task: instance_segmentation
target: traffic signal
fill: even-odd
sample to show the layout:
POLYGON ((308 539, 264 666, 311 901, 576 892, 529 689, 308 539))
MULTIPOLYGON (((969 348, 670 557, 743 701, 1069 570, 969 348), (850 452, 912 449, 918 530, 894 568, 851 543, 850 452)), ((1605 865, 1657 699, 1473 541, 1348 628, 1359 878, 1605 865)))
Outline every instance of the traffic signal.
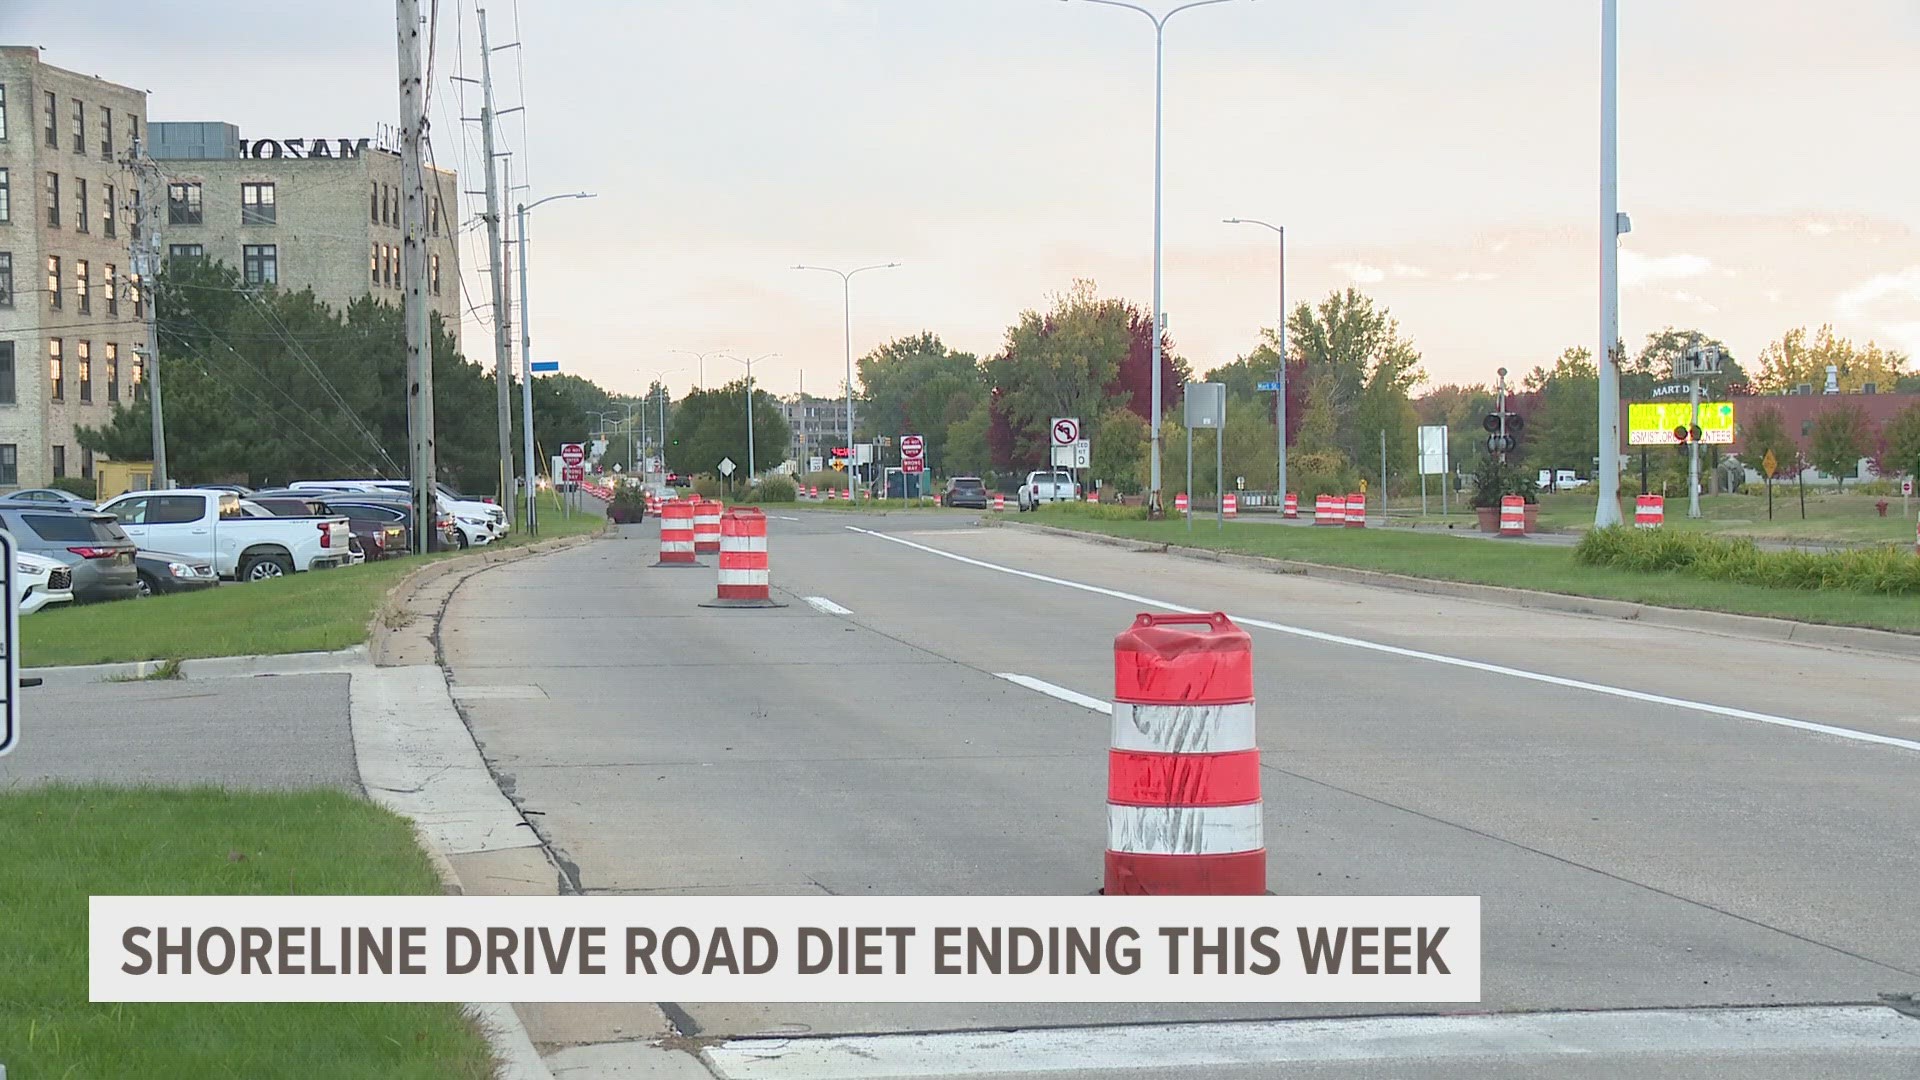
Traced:
POLYGON ((1690 442, 1697 443, 1703 441, 1704 431, 1699 425, 1694 425, 1690 428, 1684 424, 1675 427, 1673 432, 1676 442, 1683 447, 1690 442))
POLYGON ((1517 448, 1518 437, 1524 426, 1523 418, 1517 413, 1487 413, 1482 424, 1489 435, 1487 442, 1489 453, 1511 453, 1517 448))

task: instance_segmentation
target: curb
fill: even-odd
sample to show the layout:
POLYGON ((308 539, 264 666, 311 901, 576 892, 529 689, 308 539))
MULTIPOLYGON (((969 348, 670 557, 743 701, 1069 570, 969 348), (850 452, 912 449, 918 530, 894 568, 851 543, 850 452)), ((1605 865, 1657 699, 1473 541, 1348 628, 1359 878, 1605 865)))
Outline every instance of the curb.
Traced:
MULTIPOLYGON (((358 645, 337 651, 276 654, 256 654, 183 660, 180 665, 180 679, 198 679, 344 672, 368 662, 368 646, 358 645)), ((22 669, 21 676, 41 677, 48 686, 71 686, 115 680, 142 679, 161 669, 168 662, 162 659, 89 665, 58 666, 22 669)))
POLYGON ((994 520, 993 526, 1058 536, 1135 551, 1231 565, 1272 573, 1293 574, 1416 593, 1479 601, 1513 607, 1620 620, 1774 642, 1867 651, 1905 658, 1920 658, 1920 635, 1655 605, 1412 576, 1145 541, 1043 525, 994 520))

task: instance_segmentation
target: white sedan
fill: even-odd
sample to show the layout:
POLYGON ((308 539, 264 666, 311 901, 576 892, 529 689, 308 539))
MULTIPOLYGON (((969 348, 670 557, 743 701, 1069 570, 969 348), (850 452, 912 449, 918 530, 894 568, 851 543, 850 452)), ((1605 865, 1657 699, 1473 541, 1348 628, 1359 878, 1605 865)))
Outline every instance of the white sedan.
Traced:
POLYGON ((51 604, 73 601, 71 569, 67 564, 38 554, 23 551, 16 553, 16 576, 19 611, 22 616, 34 613, 51 604))

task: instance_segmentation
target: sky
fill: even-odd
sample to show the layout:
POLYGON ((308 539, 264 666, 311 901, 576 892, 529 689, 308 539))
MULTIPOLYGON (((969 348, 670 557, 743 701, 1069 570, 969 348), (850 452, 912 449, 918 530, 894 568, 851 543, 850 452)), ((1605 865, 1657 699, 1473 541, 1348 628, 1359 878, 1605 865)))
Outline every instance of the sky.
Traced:
MULTIPOLYGON (((1154 30, 1140 13, 1074 0, 490 0, 496 91, 501 134, 520 201, 584 189, 596 199, 548 203, 530 216, 533 352, 619 392, 641 392, 662 369, 674 392, 738 377, 740 365, 673 350, 776 354, 753 369, 769 391, 838 392, 845 368, 841 282, 791 265, 903 264, 854 278, 853 352, 923 329, 982 357, 1001 349, 1008 325, 1081 278, 1148 308, 1152 294, 1154 30)), ((1176 350, 1200 373, 1251 349, 1280 306, 1278 237, 1222 218, 1258 218, 1286 226, 1289 304, 1354 285, 1387 307, 1422 354, 1430 384, 1490 382, 1498 366, 1521 373, 1598 338, 1599 0, 1352 0, 1339 4, 1229 0, 1172 17, 1166 33, 1163 300, 1176 350)), ((1842 334, 1920 355, 1920 5, 1910 0, 1621 0, 1621 205, 1633 218, 1622 252, 1621 333, 1633 347, 1663 326, 1699 327, 1748 361, 1791 326, 1833 323, 1842 334)), ((45 46, 45 61, 149 90, 149 118, 235 122, 247 137, 366 134, 397 120, 394 6, 375 0, 290 3, 3 0, 0 42, 45 46)), ((479 188, 478 91, 452 77, 479 75, 475 0, 438 0, 433 123, 435 159, 479 188)), ((484 248, 463 258, 464 284, 479 306, 462 331, 470 357, 488 345, 484 248)))

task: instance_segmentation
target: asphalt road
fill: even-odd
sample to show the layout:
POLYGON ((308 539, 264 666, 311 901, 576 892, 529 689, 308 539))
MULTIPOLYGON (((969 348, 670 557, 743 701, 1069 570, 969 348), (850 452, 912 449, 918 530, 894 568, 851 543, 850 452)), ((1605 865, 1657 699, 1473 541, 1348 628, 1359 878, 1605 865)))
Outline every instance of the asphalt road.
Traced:
MULTIPOLYGON (((1409 594, 1182 560, 975 524, 966 514, 796 512, 773 516, 770 545, 778 611, 703 609, 713 571, 655 569, 654 527, 626 527, 621 538, 489 571, 461 587, 440 630, 444 658, 482 751, 588 893, 1085 894, 1101 883, 1106 717, 1000 676, 1013 673, 1098 699, 1111 687, 1111 639, 1151 600, 1253 619, 1271 889, 1288 894, 1481 894, 1485 936, 1483 1005, 1438 1007, 1443 1014, 1659 1009, 1705 1018, 1726 1007, 1875 1003, 1879 992, 1920 990, 1920 922, 1909 917, 1920 876, 1920 717, 1913 662, 1409 594)), ((1681 1025, 1666 1043, 1597 1040, 1584 1056, 1551 1062, 1493 1039, 1482 1056, 1429 1061, 1406 1046, 1367 1060, 1292 1058, 1301 1075, 1776 1075, 1914 1075, 1920 1044, 1870 1044, 1821 1028, 1823 1012, 1777 1012, 1826 1038, 1714 1048, 1681 1025)), ((1421 1013, 1435 1006, 1141 1005, 674 1005, 680 1033, 723 1039, 1421 1013)), ((1246 1062, 1188 1061, 1182 1076, 1255 1076, 1270 1047, 1246 1062)))

